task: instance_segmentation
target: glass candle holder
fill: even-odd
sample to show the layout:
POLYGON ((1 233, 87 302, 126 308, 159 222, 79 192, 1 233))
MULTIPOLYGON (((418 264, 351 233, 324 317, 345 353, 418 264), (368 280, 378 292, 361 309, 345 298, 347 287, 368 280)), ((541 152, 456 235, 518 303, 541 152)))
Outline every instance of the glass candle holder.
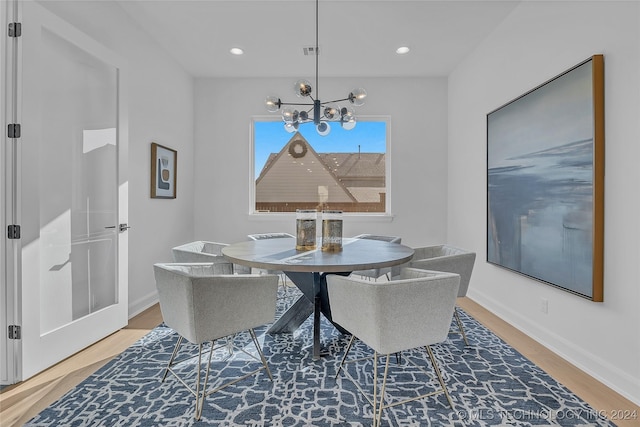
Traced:
POLYGON ((342 232, 343 226, 342 211, 336 210, 326 210, 322 212, 322 251, 331 252, 337 252, 342 251, 342 232))
POLYGON ((316 228, 317 210, 296 210, 296 250, 305 251, 316 249, 316 228))

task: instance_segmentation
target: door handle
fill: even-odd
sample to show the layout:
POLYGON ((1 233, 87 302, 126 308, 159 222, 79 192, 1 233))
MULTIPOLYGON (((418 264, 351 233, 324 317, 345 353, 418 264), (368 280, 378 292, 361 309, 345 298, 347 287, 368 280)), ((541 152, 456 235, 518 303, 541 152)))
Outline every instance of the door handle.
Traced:
MULTIPOLYGON (((126 223, 122 223, 124 224, 119 224, 119 226, 118 227, 120 232, 123 232, 130 228, 132 228, 126 223)), ((114 226, 109 226, 103 227, 106 229, 114 229, 116 228, 115 224, 114 226)))

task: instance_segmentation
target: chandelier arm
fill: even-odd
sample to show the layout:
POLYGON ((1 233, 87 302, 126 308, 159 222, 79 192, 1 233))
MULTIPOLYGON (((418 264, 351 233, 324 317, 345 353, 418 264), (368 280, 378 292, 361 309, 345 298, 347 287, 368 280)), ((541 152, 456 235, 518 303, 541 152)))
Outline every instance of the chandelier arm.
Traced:
POLYGON ((348 96, 347 98, 339 99, 330 101, 326 101, 321 103, 322 106, 333 103, 345 101, 351 100, 350 99, 348 96))
POLYGON ((303 106, 309 106, 313 107, 314 104, 310 103, 295 103, 285 102, 281 102, 280 105, 286 105, 303 106))

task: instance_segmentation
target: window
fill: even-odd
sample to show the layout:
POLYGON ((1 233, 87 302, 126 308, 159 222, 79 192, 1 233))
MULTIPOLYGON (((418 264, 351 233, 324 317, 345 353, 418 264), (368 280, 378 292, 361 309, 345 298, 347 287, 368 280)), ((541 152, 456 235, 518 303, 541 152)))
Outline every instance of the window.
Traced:
POLYGON ((355 128, 349 131, 343 130, 338 124, 334 124, 328 137, 318 135, 312 123, 302 124, 296 133, 286 132, 281 121, 253 120, 254 181, 255 185, 252 203, 254 212, 294 212, 298 209, 334 209, 355 213, 388 213, 387 191, 388 161, 387 155, 389 119, 360 119, 355 128))

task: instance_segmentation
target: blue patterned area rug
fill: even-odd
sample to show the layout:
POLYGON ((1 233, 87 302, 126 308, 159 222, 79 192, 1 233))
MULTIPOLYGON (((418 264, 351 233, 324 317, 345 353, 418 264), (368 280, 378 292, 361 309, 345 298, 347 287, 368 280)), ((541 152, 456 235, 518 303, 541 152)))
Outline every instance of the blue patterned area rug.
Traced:
MULTIPOLYGON (((193 397, 171 374, 162 384, 162 374, 178 336, 162 324, 26 424, 30 426, 205 426, 371 426, 372 407, 344 374, 334 381, 335 372, 350 337, 339 334, 329 323, 322 323, 322 341, 326 354, 320 361, 313 361, 311 353, 311 323, 309 318, 295 334, 267 335, 266 326, 256 329, 273 375, 272 383, 264 370, 206 398, 201 421, 195 421, 193 397)), ((441 394, 383 410, 383 426, 411 427, 418 426, 614 426, 593 409, 500 339, 461 310, 460 314, 471 346, 465 346, 460 334, 451 334, 446 342, 432 346, 454 404, 453 410, 448 406, 445 396, 441 394)), ((392 358, 386 399, 404 399, 435 388, 437 380, 433 377, 426 351, 403 352, 400 363, 392 358), (428 374, 414 368, 411 360, 427 368, 428 374)), ((212 369, 214 385, 224 378, 233 378, 260 365, 240 351, 230 356, 225 348, 215 354, 212 369)), ((360 381, 364 389, 372 391, 372 358, 347 365, 349 373, 360 381)), ((369 356, 373 352, 363 344, 356 341, 348 359, 369 356)), ((279 312, 299 295, 289 287, 285 298, 279 300, 279 312)), ((194 360, 177 366, 188 377, 195 378, 194 360)), ((253 351, 248 334, 241 334, 235 340, 246 340, 248 351, 253 351)), ((197 346, 190 349, 197 355, 197 346)))

